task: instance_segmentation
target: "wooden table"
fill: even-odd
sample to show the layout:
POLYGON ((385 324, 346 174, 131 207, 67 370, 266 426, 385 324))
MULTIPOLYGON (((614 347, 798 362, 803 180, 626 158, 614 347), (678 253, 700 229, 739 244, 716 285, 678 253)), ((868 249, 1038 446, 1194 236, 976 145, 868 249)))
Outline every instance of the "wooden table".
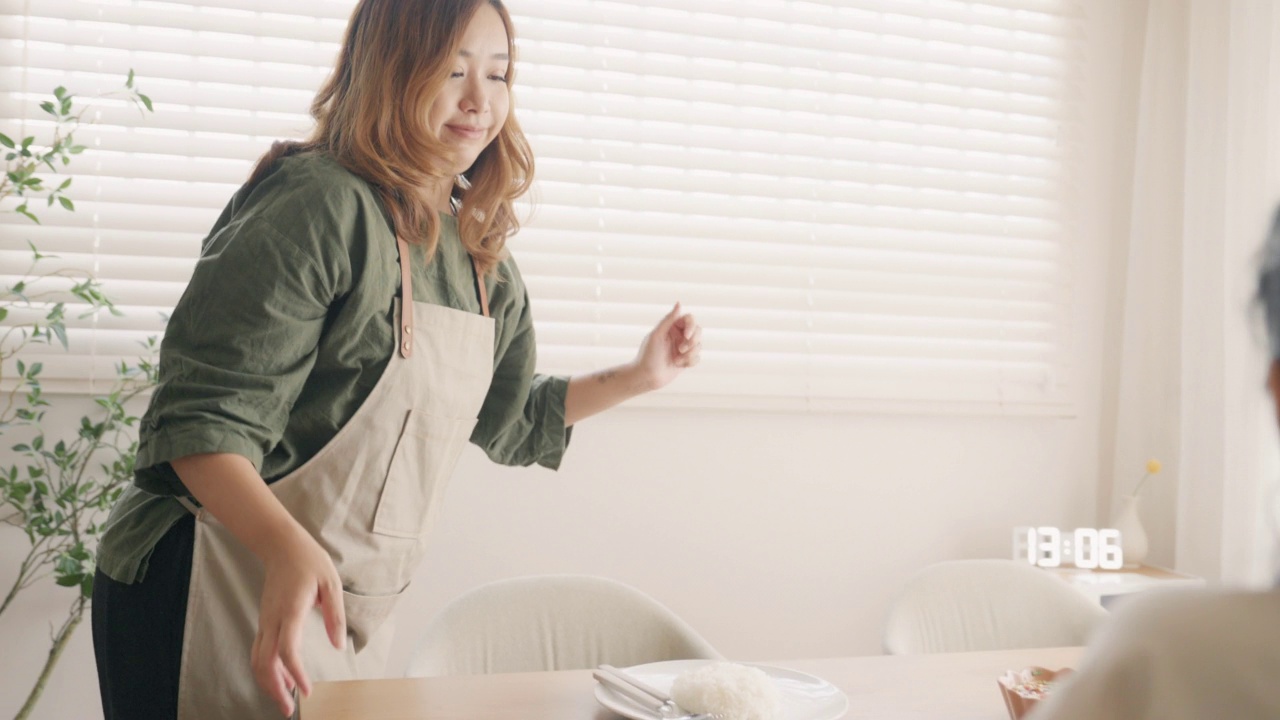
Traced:
MULTIPOLYGON (((301 702, 301 720, 615 720, 619 717, 596 703, 590 670, 318 683, 311 697, 301 702)), ((1043 649, 909 656, 876 656, 768 662, 764 664, 789 668, 821 677, 842 689, 850 699, 849 720, 1006 720, 1008 716, 995 681, 1004 670, 1039 665, 1055 669, 1074 666, 1082 655, 1083 648, 1050 648, 1043 649)))

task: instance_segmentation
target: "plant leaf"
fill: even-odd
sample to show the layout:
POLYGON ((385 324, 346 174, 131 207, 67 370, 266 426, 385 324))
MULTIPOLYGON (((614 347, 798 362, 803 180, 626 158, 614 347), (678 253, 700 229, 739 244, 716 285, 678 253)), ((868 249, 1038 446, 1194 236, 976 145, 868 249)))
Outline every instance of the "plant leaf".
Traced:
POLYGON ((74 211, 74 205, 72 201, 68 198, 64 196, 59 196, 58 200, 62 206, 66 209, 70 211, 74 211))
POLYGON ((135 75, 134 70, 130 67, 127 78, 126 83, 126 88, 132 88, 134 80, 135 75))
POLYGON ((139 93, 138 96, 141 101, 146 107, 148 111, 154 112, 153 105, 151 99, 147 96, 143 94, 139 93))
POLYGON ((14 211, 25 216, 34 222, 40 224, 39 219, 27 209, 27 204, 25 203, 17 207, 14 211))
POLYGON ((0 132, 0 144, 6 147, 12 149, 16 147, 12 139, 0 132))

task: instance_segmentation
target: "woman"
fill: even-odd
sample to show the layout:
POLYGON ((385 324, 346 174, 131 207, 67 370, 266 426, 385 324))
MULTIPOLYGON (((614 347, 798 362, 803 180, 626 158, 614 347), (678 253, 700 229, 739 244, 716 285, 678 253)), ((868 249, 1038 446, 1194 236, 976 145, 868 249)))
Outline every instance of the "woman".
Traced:
POLYGON ((523 282, 503 243, 517 229, 511 202, 529 187, 534 161, 510 108, 513 48, 510 18, 499 0, 362 0, 353 13, 335 71, 311 105, 317 128, 308 142, 273 146, 216 222, 161 347, 161 380, 141 426, 135 485, 116 506, 102 543, 93 604, 93 631, 106 718, 261 718, 294 713, 296 693, 309 693, 313 679, 342 679, 381 671, 390 630, 387 618, 412 575, 458 454, 468 438, 499 463, 557 467, 574 423, 642 392, 659 388, 699 360, 700 328, 676 306, 643 341, 635 362, 571 380, 535 375, 533 330, 523 282))
MULTIPOLYGON (((1032 717, 1036 720, 1198 720, 1207 719, 1258 720, 1280 718, 1280 686, 1275 676, 1280 664, 1280 589, 1264 591, 1179 591, 1153 592, 1125 603, 1092 644, 1080 670, 1032 717)), ((1280 420, 1280 217, 1278 213, 1265 249, 1257 296, 1264 310, 1272 360, 1266 385, 1280 420)))

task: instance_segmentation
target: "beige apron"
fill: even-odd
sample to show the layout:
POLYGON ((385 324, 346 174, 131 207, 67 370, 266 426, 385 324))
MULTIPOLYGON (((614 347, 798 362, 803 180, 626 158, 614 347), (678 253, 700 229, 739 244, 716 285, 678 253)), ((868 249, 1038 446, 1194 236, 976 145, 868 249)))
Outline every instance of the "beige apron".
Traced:
MULTIPOLYGON (((319 611, 309 612, 304 631, 303 662, 312 681, 376 677, 384 672, 392 631, 390 615, 423 555, 426 533, 434 523, 448 480, 474 426, 492 378, 494 331, 483 280, 477 283, 484 316, 432 304, 413 302, 408 245, 398 238, 402 281, 396 308, 397 350, 368 398, 328 444, 301 467, 269 486, 286 509, 331 555, 342 581, 348 638, 345 651, 338 651, 329 643, 319 611)), ((179 720, 254 720, 281 717, 276 704, 257 686, 251 670, 251 648, 257 629, 264 574, 261 562, 209 513, 188 503, 196 516, 195 541, 187 608, 179 690, 179 720)))

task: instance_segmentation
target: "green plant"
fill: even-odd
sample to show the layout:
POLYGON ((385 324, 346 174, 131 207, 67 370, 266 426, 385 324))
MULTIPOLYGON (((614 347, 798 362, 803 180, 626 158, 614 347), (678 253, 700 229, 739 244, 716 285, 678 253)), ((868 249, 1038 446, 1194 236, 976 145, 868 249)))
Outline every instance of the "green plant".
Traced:
MULTIPOLYGON (((19 435, 21 441, 12 446, 14 461, 0 466, 0 518, 24 531, 30 546, 0 606, 1 617, 20 592, 51 576, 58 585, 75 589, 65 619, 53 632, 49 655, 16 720, 28 718, 72 635, 83 619, 91 598, 98 540, 104 515, 131 479, 137 448, 135 428, 138 419, 129 409, 130 401, 155 384, 155 338, 146 342, 136 366, 121 362, 111 391, 93 398, 94 414, 83 416, 73 435, 58 438, 45 426, 45 413, 52 406, 41 385, 42 364, 22 361, 23 352, 34 345, 67 345, 66 314, 77 306, 83 316, 102 311, 120 314, 91 273, 64 269, 46 271, 50 258, 28 242, 33 260, 16 282, 0 292, 0 387, 6 388, 0 413, 0 434, 19 435), (17 376, 4 377, 10 360, 17 376)), ((48 206, 74 212, 74 202, 65 193, 72 183, 69 177, 55 185, 40 174, 47 169, 56 174, 85 149, 73 138, 88 107, 76 110, 73 96, 60 86, 40 107, 56 120, 49 145, 36 145, 36 136, 23 137, 19 143, 0 133, 0 143, 5 149, 5 176, 0 182, 0 203, 18 202, 10 211, 40 223, 29 203, 42 197, 48 206)), ((131 102, 142 111, 152 112, 151 100, 136 89, 132 69, 122 90, 108 94, 131 102)))

